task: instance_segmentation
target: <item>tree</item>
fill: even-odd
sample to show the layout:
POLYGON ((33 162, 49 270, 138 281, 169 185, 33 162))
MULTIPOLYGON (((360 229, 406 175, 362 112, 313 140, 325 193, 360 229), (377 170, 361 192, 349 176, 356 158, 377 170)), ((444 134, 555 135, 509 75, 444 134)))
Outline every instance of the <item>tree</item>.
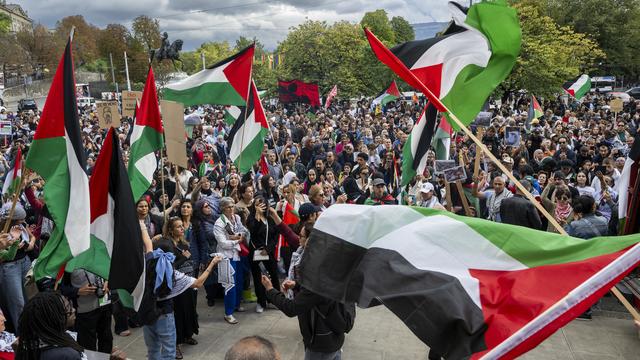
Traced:
POLYGON ((390 22, 386 11, 382 9, 379 9, 372 12, 365 13, 360 23, 363 27, 367 27, 371 31, 382 41, 388 44, 395 44, 395 33, 393 28, 390 22))
POLYGON ((159 23, 157 19, 153 19, 145 15, 140 15, 133 20, 132 29, 134 38, 146 49, 155 49, 159 47, 161 43, 161 36, 159 23))
POLYGON ((518 12, 522 34, 522 45, 521 52, 512 73, 502 85, 505 89, 515 90, 526 89, 535 94, 549 98, 554 97, 559 91, 563 83, 581 74, 589 71, 605 54, 599 49, 598 44, 584 34, 575 32, 570 26, 559 26, 551 17, 541 14, 535 2, 519 1, 513 5, 518 12))
POLYGON ((637 55, 640 45, 640 3, 636 0, 546 0, 539 1, 540 11, 551 17, 562 26, 570 26, 578 32, 588 34, 594 38, 606 54, 607 60, 595 71, 601 75, 626 75, 628 80, 637 80, 640 76, 640 59, 637 55))
MULTIPOLYGON (((122 82, 124 79, 124 73, 118 70, 125 69, 123 56, 124 52, 130 52, 129 46, 133 40, 130 31, 124 26, 120 24, 108 24, 98 37, 97 45, 100 56, 106 61, 108 62, 111 54, 113 59, 114 73, 118 82, 122 82)), ((111 77, 111 71, 107 71, 107 78, 109 82, 115 82, 111 77)))
POLYGON ((56 23, 55 38, 57 42, 57 46, 64 46, 72 28, 75 27, 73 42, 74 60, 78 67, 94 61, 98 58, 97 43, 97 38, 100 32, 99 28, 86 22, 82 15, 67 16, 56 23))
POLYGON ((415 38, 415 32, 413 28, 407 20, 400 16, 396 16, 391 19, 390 23, 394 33, 395 44, 399 44, 414 40, 415 38))
POLYGON ((23 56, 22 59, 23 62, 30 65, 32 71, 48 69, 55 69, 58 60, 61 53, 60 47, 58 47, 53 35, 42 25, 38 24, 32 31, 26 30, 22 30, 15 35, 17 45, 21 48, 23 56))
POLYGON ((10 16, 5 13, 0 13, 0 34, 6 34, 10 32, 12 22, 10 16))

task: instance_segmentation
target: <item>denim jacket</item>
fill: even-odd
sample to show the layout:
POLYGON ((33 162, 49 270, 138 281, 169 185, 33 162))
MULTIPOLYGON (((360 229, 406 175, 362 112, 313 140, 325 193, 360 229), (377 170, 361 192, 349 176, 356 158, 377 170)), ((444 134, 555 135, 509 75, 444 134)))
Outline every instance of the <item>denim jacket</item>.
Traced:
POLYGON ((594 214, 590 214, 583 217, 582 219, 573 221, 564 227, 565 229, 570 236, 576 237, 584 239, 589 239, 594 237, 605 236, 608 234, 608 222, 606 218, 602 216, 598 216, 594 214))

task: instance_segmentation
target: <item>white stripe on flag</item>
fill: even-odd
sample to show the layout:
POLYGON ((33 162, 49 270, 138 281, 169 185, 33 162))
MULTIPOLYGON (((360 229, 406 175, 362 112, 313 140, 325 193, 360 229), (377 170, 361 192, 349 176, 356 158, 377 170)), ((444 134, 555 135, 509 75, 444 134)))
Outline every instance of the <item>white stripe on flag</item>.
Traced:
POLYGON ((223 71, 226 67, 230 65, 233 61, 229 61, 229 62, 213 69, 208 69, 202 70, 195 74, 185 79, 175 83, 167 85, 166 88, 177 91, 189 89, 200 86, 206 83, 227 83, 229 82, 226 76, 223 71))
POLYGON ((90 248, 90 209, 89 186, 88 177, 84 169, 81 167, 73 146, 65 129, 65 139, 69 177, 70 181, 69 186, 69 202, 64 230, 65 235, 72 255, 76 256, 90 248))
POLYGON ((114 213, 115 203, 110 193, 108 196, 107 212, 103 214, 95 219, 93 223, 92 222, 90 228, 91 233, 98 239, 104 242, 110 259, 111 258, 113 249, 114 233, 114 213))
MULTIPOLYGON (((411 132, 410 138, 411 142, 411 154, 413 159, 410 160, 415 160, 415 156, 416 157, 420 139, 422 135, 425 130, 427 121, 426 116, 426 110, 422 112, 422 115, 417 124, 413 128, 411 132)), ((427 155, 428 151, 425 151, 421 159, 419 159, 419 164, 416 170, 416 174, 422 175, 425 169, 427 160, 427 155)))
POLYGON ((631 158, 627 157, 619 180, 618 187, 618 197, 619 195, 618 204, 618 218, 623 219, 627 217, 628 203, 628 189, 630 185, 630 179, 632 166, 634 162, 631 158))
POLYGON ((229 151, 230 157, 233 162, 240 157, 240 153, 251 143, 251 141, 257 137, 262 129, 261 125, 255 121, 255 109, 251 112, 242 125, 237 131, 233 140, 231 149, 229 151))
POLYGON ((136 169, 142 174, 147 181, 148 181, 150 185, 153 179, 153 175, 157 168, 157 160, 154 152, 151 152, 138 160, 135 164, 136 169))

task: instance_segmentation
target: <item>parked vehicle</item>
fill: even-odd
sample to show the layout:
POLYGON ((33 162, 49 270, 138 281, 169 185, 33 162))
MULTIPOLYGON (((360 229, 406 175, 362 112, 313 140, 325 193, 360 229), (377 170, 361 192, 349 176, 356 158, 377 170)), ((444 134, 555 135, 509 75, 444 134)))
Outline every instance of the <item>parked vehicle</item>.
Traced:
POLYGON ((640 99, 640 87, 636 87, 629 89, 625 92, 628 94, 632 97, 636 99, 640 99))
POLYGON ((20 99, 18 103, 18 112, 32 110, 35 112, 39 110, 36 103, 34 99, 20 99))

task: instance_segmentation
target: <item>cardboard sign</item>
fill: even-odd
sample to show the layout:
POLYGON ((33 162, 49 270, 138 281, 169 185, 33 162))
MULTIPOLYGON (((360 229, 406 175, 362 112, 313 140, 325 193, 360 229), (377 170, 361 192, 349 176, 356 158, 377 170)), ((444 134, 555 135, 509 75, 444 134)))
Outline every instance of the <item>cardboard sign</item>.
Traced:
POLYGON ((99 102, 96 102, 96 114, 98 118, 99 122, 100 128, 104 129, 110 127, 118 127, 120 124, 120 115, 118 111, 118 106, 117 101, 103 101, 99 102))
POLYGON ((610 106, 610 110, 615 113, 621 112, 623 109, 623 103, 622 99, 616 98, 614 99, 612 99, 609 104, 610 106))
POLYGON ((167 160, 172 163, 187 169, 188 165, 186 150, 186 132, 184 124, 184 108, 183 104, 166 100, 162 100, 160 103, 165 133, 165 142, 167 150, 167 160))
POLYGON ((136 105, 136 101, 141 100, 142 92, 138 91, 122 91, 122 114, 123 116, 132 118, 134 115, 136 105))
POLYGON ((12 134, 12 128, 11 121, 10 121, 2 120, 4 121, 0 121, 0 136, 11 136, 12 134))

